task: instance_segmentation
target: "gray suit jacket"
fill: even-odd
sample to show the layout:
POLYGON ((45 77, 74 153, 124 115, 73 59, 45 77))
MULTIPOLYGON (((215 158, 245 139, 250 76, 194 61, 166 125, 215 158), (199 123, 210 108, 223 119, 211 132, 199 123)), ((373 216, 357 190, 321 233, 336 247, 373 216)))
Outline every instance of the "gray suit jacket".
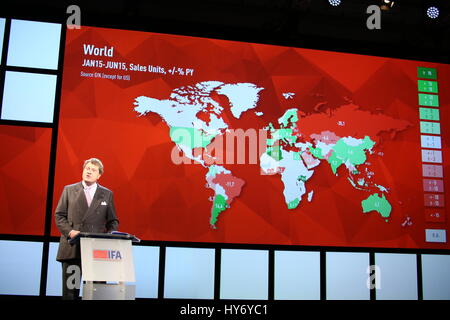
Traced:
POLYGON ((56 260, 61 261, 73 259, 80 259, 80 248, 79 244, 70 245, 68 241, 70 230, 78 230, 82 232, 87 232, 104 233, 117 230, 119 222, 117 218, 112 191, 99 185, 98 186, 90 207, 88 206, 82 183, 81 182, 65 186, 55 212, 55 217, 56 225, 62 235, 61 236, 56 260))

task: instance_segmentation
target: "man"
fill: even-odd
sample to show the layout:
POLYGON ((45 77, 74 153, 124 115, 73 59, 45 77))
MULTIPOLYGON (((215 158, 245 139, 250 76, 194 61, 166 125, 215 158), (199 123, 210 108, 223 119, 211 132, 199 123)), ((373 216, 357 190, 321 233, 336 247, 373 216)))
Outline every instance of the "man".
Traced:
POLYGON ((77 279, 77 277, 72 276, 77 269, 80 273, 78 279, 81 277, 81 258, 79 242, 71 245, 68 241, 76 236, 81 232, 105 233, 117 230, 119 222, 117 218, 112 191, 104 187, 100 186, 97 182, 104 172, 104 168, 102 163, 99 159, 91 158, 84 162, 82 174, 82 181, 74 184, 65 186, 55 212, 55 217, 56 225, 61 233, 60 241, 56 260, 62 262, 63 280, 63 299, 78 299, 80 283, 74 283, 72 279, 77 279))

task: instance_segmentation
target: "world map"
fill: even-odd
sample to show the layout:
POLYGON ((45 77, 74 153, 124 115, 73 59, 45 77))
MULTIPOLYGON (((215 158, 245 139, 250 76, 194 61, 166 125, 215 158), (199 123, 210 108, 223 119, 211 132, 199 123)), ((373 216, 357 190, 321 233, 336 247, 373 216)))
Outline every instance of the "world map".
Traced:
MULTIPOLYGON (((361 213, 376 212, 387 222, 392 213, 392 207, 389 201, 389 186, 384 186, 376 183, 376 172, 372 172, 369 157, 383 157, 383 152, 373 150, 382 143, 380 136, 381 132, 389 133, 394 140, 396 133, 406 129, 412 125, 407 121, 393 118, 380 113, 365 111, 359 106, 350 103, 330 109, 309 113, 302 112, 301 106, 288 109, 279 117, 277 123, 268 122, 266 126, 254 130, 264 130, 267 134, 265 150, 259 157, 260 173, 264 175, 280 175, 284 188, 282 192, 287 209, 294 210, 304 203, 314 201, 314 190, 309 188, 308 181, 314 174, 316 168, 326 162, 337 179, 341 178, 342 172, 346 172, 346 178, 354 190, 367 193, 367 197, 361 201, 361 213), (343 166, 345 170, 338 171, 343 166)), ((159 115, 169 128, 170 139, 185 157, 205 167, 205 186, 213 190, 213 196, 209 199, 212 203, 209 223, 212 228, 216 228, 221 214, 227 210, 232 210, 233 201, 243 193, 246 188, 259 187, 249 185, 223 165, 214 162, 214 157, 210 151, 214 141, 224 136, 232 129, 224 116, 224 111, 227 107, 234 118, 239 120, 243 114, 253 109, 256 116, 264 118, 264 113, 256 109, 264 88, 252 83, 224 83, 220 81, 206 81, 174 89, 166 100, 145 96, 135 97, 134 110, 140 117, 152 112, 159 115), (224 107, 217 99, 217 94, 228 98, 229 105, 224 107)), ((285 91, 280 98, 287 100, 299 93, 285 91)))

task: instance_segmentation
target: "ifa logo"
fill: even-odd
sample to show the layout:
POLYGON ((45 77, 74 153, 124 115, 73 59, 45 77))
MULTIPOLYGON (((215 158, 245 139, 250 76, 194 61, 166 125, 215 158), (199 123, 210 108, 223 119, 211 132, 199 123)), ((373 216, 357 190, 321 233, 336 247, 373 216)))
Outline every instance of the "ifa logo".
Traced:
POLYGON ((120 251, 116 250, 95 250, 94 248, 93 253, 93 258, 94 260, 107 261, 120 261, 122 260, 122 256, 120 251))

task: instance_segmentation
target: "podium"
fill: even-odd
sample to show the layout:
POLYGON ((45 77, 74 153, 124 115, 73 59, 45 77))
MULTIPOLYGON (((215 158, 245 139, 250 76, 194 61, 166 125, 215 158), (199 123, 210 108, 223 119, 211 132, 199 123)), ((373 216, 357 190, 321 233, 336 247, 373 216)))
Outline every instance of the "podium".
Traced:
POLYGON ((80 240, 82 277, 84 282, 82 296, 83 300, 135 300, 135 286, 127 283, 135 283, 135 277, 134 262, 132 248, 132 242, 139 242, 140 240, 131 235, 124 233, 90 233, 82 232, 76 237, 70 240, 71 244, 80 240))

